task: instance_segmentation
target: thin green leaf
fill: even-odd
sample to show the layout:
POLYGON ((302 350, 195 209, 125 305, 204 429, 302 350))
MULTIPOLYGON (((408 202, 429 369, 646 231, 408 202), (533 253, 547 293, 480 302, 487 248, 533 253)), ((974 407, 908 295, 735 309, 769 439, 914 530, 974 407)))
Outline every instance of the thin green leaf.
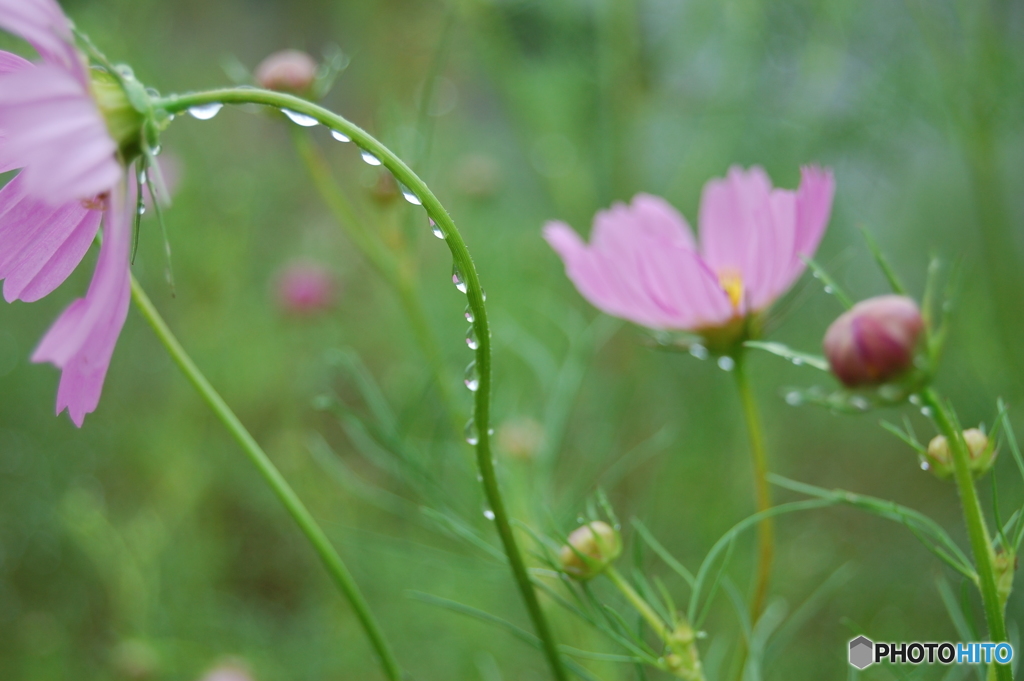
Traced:
POLYGON ((971 563, 960 548, 936 522, 919 512, 892 502, 841 490, 829 490, 791 480, 771 473, 768 477, 772 483, 784 488, 824 500, 830 499, 835 503, 851 505, 881 517, 899 522, 912 531, 917 537, 926 536, 930 540, 924 545, 953 568, 970 579, 976 580, 977 576, 971 563))
POLYGON ((834 294, 839 302, 848 309, 852 308, 853 304, 851 297, 846 294, 826 271, 812 258, 804 256, 802 258, 807 265, 812 271, 815 277, 823 283, 826 293, 830 293, 834 294))
POLYGON ((708 590, 708 594, 704 606, 696 619, 693 623, 693 627, 698 631, 702 628, 705 620, 709 613, 721 581, 725 576, 725 572, 730 562, 735 545, 735 535, 732 541, 730 541, 715 577, 708 590))
MULTIPOLYGON (((410 598, 497 626, 515 637, 539 650, 543 649, 540 641, 536 636, 501 618, 481 610, 453 601, 421 592, 411 591, 406 593, 410 598)), ((596 676, 574 661, 563 657, 562 661, 568 669, 585 681, 601 681, 596 676)))
POLYGON ((907 295, 906 289, 900 281, 894 270, 887 260, 874 238, 867 229, 862 227, 860 230, 874 259, 885 276, 894 293, 901 295, 907 295))
POLYGON ((675 559, 653 535, 647 527, 638 518, 633 518, 630 522, 639 535, 658 556, 692 588, 695 582, 695 576, 675 559))
POLYGON ((825 358, 793 349, 779 342, 753 341, 746 341, 743 343, 744 347, 762 350, 783 358, 799 366, 804 365, 827 372, 829 371, 829 365, 825 358))
POLYGON ((841 503, 835 499, 814 499, 783 504, 754 514, 739 522, 717 541, 705 558, 696 576, 687 611, 687 619, 691 622, 695 621, 703 585, 716 558, 732 541, 739 533, 757 524, 763 519, 794 512, 821 508, 841 503))
POLYGON ((917 452, 922 455, 926 454, 927 449, 910 434, 907 433, 898 426, 884 420, 879 422, 883 429, 894 435, 917 452))
POLYGON ((466 523, 461 519, 435 509, 422 505, 419 509, 421 514, 451 535, 462 540, 479 549, 487 556, 504 563, 508 560, 505 554, 499 549, 488 542, 466 523))

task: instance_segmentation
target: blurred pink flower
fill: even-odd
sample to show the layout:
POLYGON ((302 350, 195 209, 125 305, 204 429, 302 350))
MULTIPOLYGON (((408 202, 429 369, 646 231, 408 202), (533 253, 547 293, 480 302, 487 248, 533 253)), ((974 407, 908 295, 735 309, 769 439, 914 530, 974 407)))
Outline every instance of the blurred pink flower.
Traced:
POLYGON ((265 58, 257 67, 255 74, 256 83, 262 88, 290 93, 302 96, 310 91, 316 79, 318 64, 308 53, 293 49, 286 49, 274 53, 265 58))
POLYGON ((125 170, 117 157, 118 149, 93 94, 85 62, 74 46, 70 23, 54 0, 0 0, 0 27, 22 37, 36 49, 43 61, 34 63, 7 52, 0 52, 0 172, 19 170, 19 174, 0 191, 0 278, 4 278, 5 299, 39 300, 63 282, 84 257, 99 228, 101 216, 105 216, 105 236, 92 282, 85 298, 75 301, 57 320, 32 356, 34 362, 50 361, 63 370, 57 401, 57 413, 67 408, 73 421, 80 427, 85 415, 96 408, 111 355, 126 316, 129 293, 129 259, 131 228, 124 186, 125 170))
POLYGON ((698 246, 685 219, 666 200, 646 194, 635 195, 631 205, 617 204, 595 216, 593 234, 589 246, 566 223, 554 221, 544 226, 544 237, 564 261, 568 275, 583 296, 602 311, 651 328, 688 330, 701 332, 716 329, 763 310, 790 287, 805 267, 802 257, 814 254, 829 219, 834 189, 832 172, 815 167, 803 167, 798 190, 775 189, 761 167, 744 170, 733 166, 725 179, 713 179, 704 186, 699 216, 700 242, 698 246))
POLYGON ((335 286, 334 277, 328 269, 317 263, 309 261, 295 261, 283 267, 277 275, 276 286, 276 294, 279 306, 286 312, 298 315, 310 315, 329 309, 334 302, 335 286))

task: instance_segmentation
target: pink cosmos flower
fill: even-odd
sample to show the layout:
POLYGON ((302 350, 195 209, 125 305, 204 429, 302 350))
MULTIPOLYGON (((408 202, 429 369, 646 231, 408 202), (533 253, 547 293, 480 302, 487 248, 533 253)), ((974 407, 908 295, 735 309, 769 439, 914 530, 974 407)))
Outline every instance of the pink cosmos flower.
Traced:
POLYGON ((703 189, 699 219, 699 247, 684 217, 662 198, 639 193, 629 206, 619 203, 596 214, 591 242, 588 246, 568 224, 555 221, 544 225, 544 237, 565 262, 568 276, 588 301, 608 313, 651 328, 709 332, 766 309, 793 284, 805 267, 802 257, 814 254, 829 219, 835 185, 831 171, 813 167, 803 167, 798 190, 774 189, 764 169, 731 167, 726 178, 710 180, 703 189))
POLYGON ((125 170, 118 158, 118 149, 93 94, 85 62, 74 46, 70 23, 54 0, 0 0, 0 27, 29 41, 43 60, 33 63, 0 50, 0 172, 18 169, 18 175, 0 190, 0 278, 4 278, 5 299, 34 301, 48 294, 66 279, 84 257, 104 217, 104 239, 94 277, 85 298, 76 301, 59 317, 32 356, 34 362, 50 361, 63 370, 57 401, 57 413, 67 408, 73 421, 81 427, 85 414, 95 410, 115 343, 126 317, 129 294, 129 260, 131 224, 124 182, 125 170))

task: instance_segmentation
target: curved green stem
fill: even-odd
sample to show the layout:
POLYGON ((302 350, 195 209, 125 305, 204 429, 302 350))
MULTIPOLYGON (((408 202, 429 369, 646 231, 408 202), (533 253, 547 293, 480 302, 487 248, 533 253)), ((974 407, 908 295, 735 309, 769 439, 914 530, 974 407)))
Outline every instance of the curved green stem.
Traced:
POLYGON ((378 273, 395 292, 408 319, 414 335, 430 367, 445 411, 456 436, 461 436, 462 427, 457 418, 456 400, 452 390, 453 381, 449 375, 435 335, 431 328, 410 268, 404 267, 397 257, 374 236, 357 216, 348 199, 335 183, 326 160, 304 130, 295 130, 293 137, 297 149, 322 199, 350 240, 363 254, 378 273))
POLYGON ((174 361, 234 438, 292 517, 317 553, 335 584, 348 600, 378 656, 384 671, 391 681, 401 681, 402 674, 392 651, 351 574, 323 531, 294 491, 248 431, 194 363, 175 337, 137 281, 133 277, 131 283, 132 299, 174 361))
POLYGON ((320 123, 347 136, 362 149, 375 157, 409 190, 416 195, 430 216, 441 230, 465 287, 474 320, 473 327, 477 341, 476 362, 479 384, 475 397, 474 411, 476 459, 486 498, 494 517, 494 522, 514 576, 555 678, 564 681, 566 673, 550 628, 542 609, 511 527, 510 519, 500 492, 490 446, 491 337, 483 291, 474 263, 462 238, 453 221, 439 201, 423 181, 394 153, 365 131, 342 117, 318 105, 288 94, 253 88, 230 88, 167 97, 154 101, 154 107, 170 114, 182 113, 193 107, 214 104, 255 104, 293 111, 311 117, 320 123))
MULTIPOLYGON (((763 431, 759 413, 745 366, 746 352, 741 349, 734 358, 735 362, 734 374, 743 409, 750 441, 753 466, 757 512, 764 512, 772 507, 771 493, 768 478, 767 458, 764 442, 763 431)), ((751 622, 756 622, 761 613, 769 584, 774 553, 774 524, 771 516, 764 516, 759 525, 759 549, 756 580, 750 606, 751 622)))
MULTIPOLYGON (((934 420, 947 441, 952 455, 954 467, 954 478, 960 495, 963 512, 977 571, 979 588, 981 592, 990 642, 1008 641, 1003 609, 999 598, 992 543, 975 487, 972 473, 969 467, 969 452, 960 429, 956 424, 956 419, 940 396, 931 388, 925 388, 921 394, 924 404, 932 411, 934 420)), ((993 663, 997 680, 1002 681, 1012 681, 1012 671, 1010 665, 1000 665, 993 663)))

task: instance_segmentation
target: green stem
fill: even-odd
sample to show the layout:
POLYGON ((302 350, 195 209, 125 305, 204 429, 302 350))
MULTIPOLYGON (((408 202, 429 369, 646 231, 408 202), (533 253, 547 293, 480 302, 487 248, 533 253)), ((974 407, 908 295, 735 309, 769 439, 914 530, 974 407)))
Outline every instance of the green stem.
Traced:
MULTIPOLYGON (((977 570, 979 588, 981 592, 990 642, 1007 642, 1007 635, 1003 609, 1000 602, 994 565, 994 553, 989 533, 975 487, 972 473, 969 467, 969 452, 961 431, 956 424, 956 420, 945 403, 932 388, 925 388, 921 394, 924 404, 932 411, 934 420, 947 441, 952 455, 954 467, 954 477, 960 496, 964 517, 977 570)), ((993 663, 998 681, 1012 681, 1012 671, 1010 665, 998 665, 993 663)))
MULTIPOLYGON (((734 358, 735 362, 734 374, 746 421, 750 442, 754 474, 755 494, 758 513, 772 508, 771 492, 768 477, 767 459, 760 416, 746 370, 746 352, 741 349, 734 358)), ((756 580, 750 606, 751 622, 755 623, 761 614, 769 583, 774 553, 774 520, 767 515, 759 522, 759 551, 756 580)))
POLYGON ((565 681, 566 673, 553 636, 542 609, 511 527, 510 520, 499 489, 490 447, 491 338, 483 291, 476 268, 465 244, 451 217, 425 183, 394 153, 369 134, 346 119, 320 106, 292 95, 253 88, 229 88, 167 97, 154 102, 154 107, 170 114, 182 113, 193 107, 214 104, 255 104, 287 109, 312 117, 320 123, 347 136, 357 145, 377 158, 396 178, 419 198, 429 215, 440 228, 464 283, 470 307, 474 317, 473 326, 477 340, 476 358, 479 386, 475 395, 474 420, 476 427, 476 459, 486 498, 516 582, 555 678, 565 681))
POLYGON ((666 660, 667 671, 678 677, 692 681, 705 681, 696 646, 696 637, 689 624, 684 621, 679 623, 678 629, 674 629, 661 618, 644 598, 640 596, 632 586, 617 570, 613 565, 608 565, 604 570, 605 575, 639 613, 675 657, 674 661, 666 660))
POLYGON ((243 450, 300 528, 317 553, 335 584, 349 601, 379 658, 386 676, 393 681, 401 681, 402 674, 392 651, 351 574, 323 531, 294 491, 269 458, 191 359, 171 331, 139 284, 133 277, 131 283, 131 294, 134 302, 172 358, 243 450))
POLYGON ((653 609, 635 590, 614 566, 610 565, 605 568, 604 573, 614 585, 640 614, 660 639, 666 642, 670 640, 672 633, 671 629, 653 609))
POLYGON ((452 390, 453 381, 449 375, 436 338, 431 328, 410 269, 402 267, 396 256, 382 244, 357 216, 348 199, 335 183, 326 160, 305 131, 296 129, 293 136, 296 147, 321 197, 348 238, 363 254, 378 273, 395 292, 412 328, 415 337, 430 367, 445 411, 456 436, 461 436, 462 427, 457 418, 456 400, 452 390))

